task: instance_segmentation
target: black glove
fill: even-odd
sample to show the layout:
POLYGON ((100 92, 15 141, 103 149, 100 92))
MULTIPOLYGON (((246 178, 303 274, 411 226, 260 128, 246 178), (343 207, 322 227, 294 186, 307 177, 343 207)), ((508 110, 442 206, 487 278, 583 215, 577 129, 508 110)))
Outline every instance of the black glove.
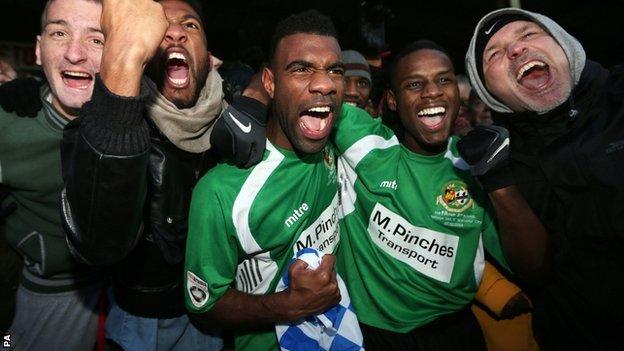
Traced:
POLYGON ((509 165, 509 133, 504 127, 496 126, 477 126, 459 141, 457 145, 460 155, 470 166, 471 175, 475 176, 480 185, 488 192, 515 184, 514 178, 509 165))
POLYGON ((521 292, 519 292, 511 298, 505 305, 502 310, 499 317, 501 319, 512 319, 522 314, 530 312, 532 309, 532 303, 528 296, 521 292))
POLYGON ((242 167, 247 168, 259 163, 262 159, 266 144, 266 124, 267 108, 261 103, 254 99, 242 96, 238 98, 222 112, 215 124, 211 136, 211 144, 222 156, 232 158, 238 167, 242 167))
POLYGON ((7 112, 14 112, 21 117, 36 117, 37 114, 42 107, 42 102, 40 96, 40 89, 42 82, 33 78, 18 78, 4 84, 0 85, 0 107, 7 112))
POLYGON ((14 202, 8 203, 6 206, 2 204, 6 198, 9 194, 7 187, 1 184, 0 185, 0 224, 4 223, 5 218, 9 216, 17 207, 17 206, 14 202))

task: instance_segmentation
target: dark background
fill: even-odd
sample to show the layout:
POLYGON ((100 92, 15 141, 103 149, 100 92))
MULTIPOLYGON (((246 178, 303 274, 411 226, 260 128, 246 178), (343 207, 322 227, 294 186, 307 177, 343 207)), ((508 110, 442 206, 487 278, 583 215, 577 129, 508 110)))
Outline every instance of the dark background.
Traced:
MULTIPOLYGON (((338 30, 343 49, 352 48, 361 49, 359 31, 362 12, 361 1, 264 0, 256 1, 228 0, 219 2, 203 0, 210 51, 218 57, 226 60, 241 59, 255 66, 264 55, 275 23, 287 14, 310 8, 316 8, 332 17, 338 30)), ((508 1, 494 0, 464 1, 435 0, 431 1, 381 0, 367 2, 380 4, 391 12, 385 23, 385 38, 389 49, 395 52, 405 43, 418 39, 432 39, 448 49, 459 72, 463 72, 463 58, 475 25, 482 16, 491 10, 508 6, 508 1)), ((624 1, 611 2, 607 1, 522 0, 521 5, 524 9, 542 13, 552 18, 580 40, 586 50, 588 57, 608 66, 624 62, 624 1)), ((0 42, 32 43, 39 29, 39 19, 44 0, 2 0, 0 10, 0 42)), ((369 10, 369 17, 381 17, 378 11, 371 16, 369 10)))

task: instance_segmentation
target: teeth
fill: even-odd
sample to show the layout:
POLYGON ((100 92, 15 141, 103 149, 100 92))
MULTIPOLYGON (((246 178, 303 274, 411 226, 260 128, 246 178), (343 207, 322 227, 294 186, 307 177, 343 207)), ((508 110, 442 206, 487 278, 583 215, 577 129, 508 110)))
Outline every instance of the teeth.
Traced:
POLYGON ((431 107, 433 108, 428 108, 421 110, 418 114, 418 116, 429 116, 441 114, 444 114, 446 110, 444 107, 431 107))
POLYGON ((76 77, 86 78, 90 78, 90 75, 86 73, 83 72, 67 71, 62 72, 66 75, 76 77))
POLYGON ((169 53, 168 60, 174 59, 178 59, 183 61, 186 62, 186 59, 184 55, 180 53, 176 52, 169 53))
POLYGON ((518 82, 523 76, 525 72, 532 68, 536 66, 540 67, 544 67, 547 65, 546 64, 540 61, 531 61, 522 66, 518 72, 518 73, 516 78, 518 82))
POLYGON ((180 79, 169 78, 173 84, 177 85, 181 85, 185 83, 186 83, 187 79, 188 78, 180 79))
POLYGON ((308 110, 310 112, 322 113, 326 113, 330 112, 330 107, 328 106, 323 106, 321 107, 314 107, 308 110))

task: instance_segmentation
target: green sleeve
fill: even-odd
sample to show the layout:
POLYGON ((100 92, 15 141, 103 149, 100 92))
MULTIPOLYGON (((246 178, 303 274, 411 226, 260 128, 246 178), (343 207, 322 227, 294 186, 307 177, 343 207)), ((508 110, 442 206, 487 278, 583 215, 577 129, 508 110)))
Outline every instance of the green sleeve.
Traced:
POLYGON ((482 236, 485 249, 499 264, 509 272, 513 272, 507 262, 501 246, 494 211, 490 202, 488 200, 482 227, 482 236))
POLYGON ((194 188, 189 217, 189 227, 186 248, 185 273, 185 300, 187 308, 192 312, 205 312, 211 309, 219 298, 223 296, 234 280, 239 259, 239 244, 231 218, 231 207, 226 204, 218 191, 219 185, 205 177, 194 188))
POLYGON ((374 118, 364 110, 347 104, 343 104, 340 115, 335 125, 331 136, 331 140, 337 148, 339 154, 342 154, 354 144, 358 141, 368 136, 375 135, 387 140, 395 137, 392 131, 381 122, 381 118, 374 118))

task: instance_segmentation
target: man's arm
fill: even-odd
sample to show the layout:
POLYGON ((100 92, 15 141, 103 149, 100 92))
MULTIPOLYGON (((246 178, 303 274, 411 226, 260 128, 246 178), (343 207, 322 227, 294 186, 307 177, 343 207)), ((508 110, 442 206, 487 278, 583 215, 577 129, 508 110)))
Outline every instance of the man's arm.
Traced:
POLYGON ((516 274, 529 283, 540 284, 550 271, 550 262, 548 234, 542 223, 535 215, 515 185, 515 181, 508 164, 510 140, 506 129, 496 126, 477 126, 458 142, 458 149, 462 157, 470 166, 473 175, 488 194, 498 219, 500 240, 506 257, 516 274))
POLYGON ((548 234, 541 222, 532 211, 516 186, 512 185, 504 188, 494 190, 488 193, 490 199, 497 216, 501 243, 506 257, 518 275, 529 282, 538 283, 544 280, 545 276, 549 270, 548 241, 548 234))
MULTIPOLYGON (((238 187, 222 179, 229 174, 228 169, 216 167, 203 177, 195 187, 191 201, 185 263, 185 302, 192 318, 200 324, 218 324, 238 328, 250 328, 274 324, 278 322, 295 320, 322 310, 339 302, 340 296, 334 268, 334 257, 326 254, 318 269, 311 271, 303 261, 296 261, 288 268, 290 284, 287 290, 277 293, 264 289, 265 295, 256 295, 240 292, 232 288, 240 262, 248 255, 241 246, 241 239, 237 233, 235 222, 240 217, 234 218, 231 210, 238 187)), ((269 263, 266 270, 261 268, 262 274, 263 284, 269 284, 276 274, 281 275, 274 263, 269 263)))
POLYGON ((340 301, 340 294, 334 270, 334 257, 330 255, 325 255, 320 267, 315 270, 309 270, 304 262, 299 260, 293 263, 289 268, 290 282, 289 288, 281 292, 262 295, 251 295, 229 288, 226 292, 214 305, 209 311, 200 314, 192 313, 190 317, 201 324, 210 324, 215 323, 233 329, 249 329, 267 326, 272 326, 277 323, 291 322, 326 310, 340 301))
MULTIPOLYGON (((340 116, 334 126, 329 140, 334 144, 341 155, 346 152, 350 148, 359 142, 361 146, 367 149, 380 148, 384 148, 400 144, 398 140, 390 128, 389 128, 382 123, 380 118, 373 118, 364 110, 344 103, 340 111, 340 116)), ((348 159, 348 162, 355 161, 348 159)), ((355 163, 351 166, 355 167, 355 163)))
POLYGON ((104 83, 109 90, 116 95, 129 97, 138 96, 140 91, 142 77, 144 69, 156 52, 163 38, 168 27, 168 23, 161 5, 153 0, 137 0, 133 1, 121 0, 104 0, 101 21, 102 30, 106 40, 102 55, 101 68, 100 74, 104 83))
POLYGON ((481 305, 486 308, 500 319, 510 319, 522 314, 530 311, 532 307, 531 302, 521 289, 502 275, 491 263, 486 260, 482 279, 474 299, 481 305))
POLYGON ((62 194, 62 217, 66 228, 68 244, 73 254, 84 262, 99 265, 109 265, 122 260, 132 249, 140 237, 144 203, 147 191, 147 169, 149 158, 149 132, 147 124, 143 117, 143 107, 146 96, 139 96, 142 73, 145 66, 162 40, 167 24, 161 5, 149 0, 136 1, 114 0, 105 0, 103 4, 102 25, 106 40, 101 65, 101 75, 97 75, 92 98, 81 110, 78 129, 75 124, 66 130, 62 148, 63 170, 66 187, 62 194))

